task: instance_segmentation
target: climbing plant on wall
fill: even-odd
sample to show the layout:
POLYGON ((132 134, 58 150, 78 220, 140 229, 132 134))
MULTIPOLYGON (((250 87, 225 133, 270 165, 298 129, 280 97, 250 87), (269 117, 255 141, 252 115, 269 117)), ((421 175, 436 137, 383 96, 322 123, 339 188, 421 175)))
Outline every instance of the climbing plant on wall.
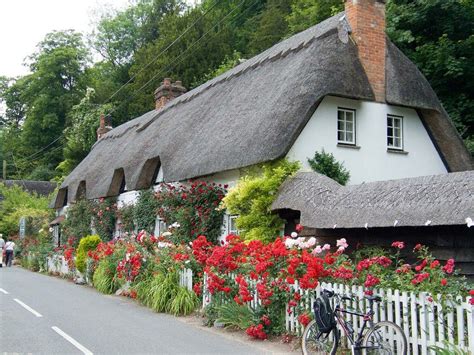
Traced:
POLYGON ((70 205, 67 211, 67 217, 62 226, 61 241, 61 245, 65 245, 69 237, 74 237, 74 241, 79 241, 81 238, 91 234, 91 227, 92 209, 91 202, 86 199, 80 199, 70 205))
POLYGON ((133 208, 133 219, 137 229, 139 230, 145 230, 150 233, 154 232, 155 223, 157 214, 158 202, 155 198, 153 189, 149 189, 140 191, 137 202, 133 208))
POLYGON ((177 184, 162 184, 156 195, 156 199, 159 205, 158 214, 164 221, 168 225, 172 224, 180 226, 173 229, 173 233, 172 238, 175 243, 187 243, 192 241, 200 235, 205 235, 210 242, 217 243, 217 239, 220 235, 224 211, 218 207, 226 192, 226 187, 215 184, 202 181, 193 181, 189 185, 177 184))
POLYGON ((95 230, 102 240, 107 241, 113 239, 113 234, 115 230, 116 214, 117 206, 116 202, 116 198, 100 198, 99 200, 92 202, 92 213, 93 225, 95 230))

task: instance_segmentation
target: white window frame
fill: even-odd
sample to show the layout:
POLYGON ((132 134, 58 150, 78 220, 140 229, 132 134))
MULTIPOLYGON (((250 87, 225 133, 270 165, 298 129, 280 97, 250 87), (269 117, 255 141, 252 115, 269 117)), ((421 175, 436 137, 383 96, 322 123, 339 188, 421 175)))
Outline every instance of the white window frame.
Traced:
POLYGON ((356 110, 352 109, 339 107, 337 111, 337 141, 339 144, 352 145, 356 145, 356 110), (347 119, 347 113, 352 113, 352 129, 351 131, 347 129, 348 123, 351 121, 347 119), (353 134, 352 135, 352 139, 347 139, 349 133, 353 134), (343 139, 340 139, 339 135, 341 132, 343 135, 343 139), (343 113, 343 120, 340 119, 340 113, 343 113), (342 129, 338 128, 341 121, 342 123, 342 129))
POLYGON ((238 216, 236 215, 229 215, 228 220, 228 227, 227 234, 231 234, 238 235, 239 233, 239 232, 236 225, 235 226, 235 221, 234 223, 235 229, 232 229, 232 222, 236 220, 238 216))
POLYGON ((397 150, 402 151, 404 150, 403 127, 403 116, 400 116, 389 114, 387 116, 387 128, 386 132, 387 140, 387 148, 390 150, 397 150), (399 127, 395 127, 395 121, 399 121, 399 127), (395 141, 397 138, 399 141, 399 145, 395 145, 395 141), (390 128, 392 133, 390 136, 389 132, 390 128), (390 145, 390 139, 393 142, 390 145))

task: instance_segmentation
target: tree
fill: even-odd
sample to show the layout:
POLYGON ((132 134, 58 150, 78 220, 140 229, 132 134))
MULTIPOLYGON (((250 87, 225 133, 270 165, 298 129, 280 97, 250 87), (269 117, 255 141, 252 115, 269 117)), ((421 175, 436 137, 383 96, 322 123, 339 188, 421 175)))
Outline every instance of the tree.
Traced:
POLYGON ((390 0, 387 5, 387 31, 390 38, 419 68, 427 78, 453 120, 463 138, 470 141, 471 148, 474 138, 474 67, 473 63, 474 53, 474 2, 470 0, 419 0, 415 1, 401 0, 390 0))
MULTIPOLYGON (((57 138, 61 136, 68 123, 66 119, 68 113, 72 106, 78 102, 84 90, 84 71, 89 58, 89 53, 82 40, 82 35, 70 30, 62 32, 53 32, 46 35, 43 41, 39 43, 37 52, 29 57, 31 74, 20 79, 21 87, 18 95, 25 108, 25 117, 20 136, 20 149, 13 153, 17 155, 19 169, 23 175, 30 171, 38 166, 46 166, 52 173, 56 166, 62 159, 62 152, 58 148, 61 143, 57 138), (35 159, 30 161, 30 157, 35 159)), ((52 175, 44 177, 53 178, 52 175)))
POLYGON ((255 17, 256 28, 250 38, 249 47, 250 52, 255 55, 270 47, 282 39, 288 33, 288 25, 285 18, 291 13, 291 0, 268 0, 264 9, 260 14, 255 17))
POLYGON ((64 156, 64 160, 58 165, 57 169, 63 176, 67 176, 87 155, 97 139, 96 132, 99 125, 99 119, 101 114, 109 112, 112 108, 112 104, 100 105, 95 104, 91 101, 94 95, 94 90, 89 88, 85 96, 80 103, 72 107, 68 115, 68 119, 70 126, 65 129, 64 135, 65 139, 64 156))
POLYGON ((316 151, 314 157, 311 159, 307 159, 310 166, 314 171, 325 175, 343 185, 347 183, 350 177, 349 171, 344 167, 343 163, 337 161, 332 153, 326 153, 323 148, 321 152, 316 151))
POLYGON ((343 1, 339 0, 295 0, 291 6, 291 13, 286 17, 290 34, 294 34, 304 30, 321 22, 333 15, 337 14, 339 12, 344 10, 344 6, 343 1))

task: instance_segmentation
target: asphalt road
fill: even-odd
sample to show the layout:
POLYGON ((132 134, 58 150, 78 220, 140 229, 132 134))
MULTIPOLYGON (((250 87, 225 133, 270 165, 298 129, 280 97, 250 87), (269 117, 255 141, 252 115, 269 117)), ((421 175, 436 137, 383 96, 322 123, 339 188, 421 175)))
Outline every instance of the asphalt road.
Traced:
POLYGON ((65 280, 27 271, 18 267, 7 268, 3 267, 0 271, 0 353, 85 354, 254 354, 262 354, 263 348, 195 327, 166 314, 157 314, 129 299, 115 296, 105 296, 86 286, 79 286, 65 280))

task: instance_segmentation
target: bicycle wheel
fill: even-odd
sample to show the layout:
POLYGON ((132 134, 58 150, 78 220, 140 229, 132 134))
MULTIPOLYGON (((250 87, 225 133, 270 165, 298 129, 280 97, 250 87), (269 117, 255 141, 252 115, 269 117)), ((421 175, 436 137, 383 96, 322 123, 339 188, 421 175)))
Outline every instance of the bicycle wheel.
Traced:
POLYGON ((336 353, 337 345, 337 340, 335 330, 333 330, 329 333, 324 334, 320 334, 318 327, 314 319, 306 327, 303 334, 302 339, 302 350, 304 355, 326 355, 328 354, 333 355, 336 353))
POLYGON ((391 355, 407 355, 407 339, 402 329, 394 323, 387 321, 381 321, 383 322, 376 323, 366 334, 363 340, 362 346, 367 348, 363 349, 363 354, 366 355, 374 354, 391 355))

